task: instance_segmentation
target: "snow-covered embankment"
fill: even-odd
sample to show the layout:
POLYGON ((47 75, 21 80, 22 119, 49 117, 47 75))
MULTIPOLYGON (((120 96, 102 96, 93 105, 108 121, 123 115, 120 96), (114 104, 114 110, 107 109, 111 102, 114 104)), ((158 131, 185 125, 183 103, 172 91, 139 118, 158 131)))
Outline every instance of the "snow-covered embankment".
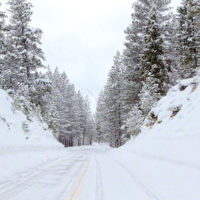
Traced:
POLYGON ((117 150, 112 150, 110 153, 114 159, 118 160, 119 164, 126 170, 129 175, 133 177, 133 182, 136 181, 141 188, 148 193, 150 199, 155 199, 186 200, 190 199, 194 200, 198 200, 200 196, 200 158, 200 123, 199 119, 200 111, 200 83, 199 76, 191 79, 181 81, 175 86, 170 89, 167 95, 160 100, 155 108, 152 109, 151 113, 144 122, 141 134, 117 150))
POLYGON ((58 148, 63 146, 57 142, 52 133, 48 128, 46 124, 40 120, 38 117, 33 114, 32 113, 31 118, 27 117, 23 112, 15 107, 13 99, 4 91, 0 89, 0 153, 3 151, 12 151, 23 148, 23 150, 34 148, 35 150, 41 148, 58 148))

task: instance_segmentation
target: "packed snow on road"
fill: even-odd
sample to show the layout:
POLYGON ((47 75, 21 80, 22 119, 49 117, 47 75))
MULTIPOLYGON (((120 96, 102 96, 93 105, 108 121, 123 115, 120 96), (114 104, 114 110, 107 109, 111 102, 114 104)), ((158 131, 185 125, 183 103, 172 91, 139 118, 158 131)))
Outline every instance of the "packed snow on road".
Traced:
POLYGON ((130 200, 134 199, 143 200, 149 200, 178 199, 187 200, 189 199, 198 200, 200 195, 199 187, 200 173, 199 163, 179 159, 173 158, 173 149, 169 149, 169 156, 162 154, 158 155, 151 152, 135 151, 135 149, 125 147, 121 150, 113 150, 105 145, 95 145, 91 147, 83 147, 67 149, 37 151, 33 150, 0 154, 0 160, 1 164, 0 171, 1 178, 0 183, 0 199, 21 200, 85 200, 101 200, 120 199, 130 200))

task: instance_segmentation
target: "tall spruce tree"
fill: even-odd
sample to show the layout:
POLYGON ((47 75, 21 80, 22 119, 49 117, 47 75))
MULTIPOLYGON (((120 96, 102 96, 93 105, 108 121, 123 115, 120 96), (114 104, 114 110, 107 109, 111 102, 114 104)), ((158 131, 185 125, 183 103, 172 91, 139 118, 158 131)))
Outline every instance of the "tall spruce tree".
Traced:
MULTIPOLYGON (((5 24, 5 18, 7 17, 5 13, 1 11, 0 12, 0 87, 4 89, 7 89, 8 86, 10 81, 9 82, 10 75, 11 77, 11 72, 7 67, 5 60, 5 57, 7 53, 8 49, 7 49, 6 32, 7 28, 5 24)), ((0 5, 1 7, 1 3, 0 5)))
POLYGON ((183 0, 182 2, 182 6, 178 8, 178 19, 179 23, 178 32, 178 42, 179 62, 179 66, 182 78, 189 78, 195 75, 197 67, 199 67, 200 57, 200 27, 198 26, 199 20, 199 13, 197 12, 200 4, 200 2, 193 0, 183 0))
POLYGON ((122 145, 129 137, 127 133, 123 128, 124 124, 125 126, 125 121, 123 115, 124 112, 123 107, 123 89, 122 85, 123 79, 123 66, 121 60, 121 56, 119 52, 118 51, 116 55, 114 58, 114 63, 109 73, 107 83, 105 87, 104 95, 106 107, 106 109, 105 114, 106 112, 107 127, 109 127, 110 145, 114 147, 118 147, 122 145))
POLYGON ((134 13, 131 15, 132 21, 130 25, 129 25, 125 31, 126 36, 125 47, 124 51, 123 52, 123 58, 122 56, 124 66, 125 66, 123 78, 124 80, 123 84, 124 102, 123 100, 124 105, 123 107, 126 111, 126 115, 129 115, 128 114, 134 105, 139 101, 139 97, 138 95, 141 89, 141 76, 140 65, 142 54, 142 50, 144 46, 143 42, 142 41, 142 34, 143 20, 146 16, 145 17, 145 12, 147 12, 147 8, 143 7, 139 2, 137 2, 133 4, 134 13))
POLYGON ((146 17, 144 23, 143 36, 143 40, 145 47, 143 50, 141 64, 141 68, 143 85, 142 90, 140 94, 141 103, 141 107, 145 115, 149 112, 153 104, 159 100, 161 96, 165 95, 168 88, 169 81, 168 70, 168 66, 166 62, 166 57, 164 49, 165 31, 166 22, 169 21, 170 17, 167 13, 170 1, 162 0, 155 0, 153 1, 149 1, 149 6, 148 4, 150 10, 146 17))
POLYGON ((42 61, 44 60, 44 56, 42 51, 40 47, 41 41, 41 37, 42 31, 37 28, 32 28, 30 25, 32 13, 32 4, 26 0, 9 0, 8 5, 9 5, 10 21, 10 29, 8 33, 7 39, 8 45, 8 52, 6 58, 7 63, 8 67, 11 72, 10 83, 9 87, 16 91, 21 90, 22 92, 25 90, 29 90, 30 93, 34 88, 34 84, 35 74, 39 68, 43 67, 42 61))
POLYGON ((100 92, 99 97, 97 102, 96 113, 95 119, 97 135, 96 138, 99 143, 104 142, 109 142, 108 135, 109 137, 110 131, 108 123, 107 109, 106 107, 105 94, 104 90, 100 92))
POLYGON ((95 127, 92 116, 88 99, 83 97, 80 92, 76 92, 73 84, 70 83, 65 72, 60 73, 57 67, 53 73, 49 70, 47 74, 48 75, 50 88, 45 94, 43 98, 44 102, 42 108, 42 113, 43 117, 49 126, 54 132, 55 136, 67 147, 69 146, 91 144, 93 137, 95 134, 95 130, 94 132, 95 127))

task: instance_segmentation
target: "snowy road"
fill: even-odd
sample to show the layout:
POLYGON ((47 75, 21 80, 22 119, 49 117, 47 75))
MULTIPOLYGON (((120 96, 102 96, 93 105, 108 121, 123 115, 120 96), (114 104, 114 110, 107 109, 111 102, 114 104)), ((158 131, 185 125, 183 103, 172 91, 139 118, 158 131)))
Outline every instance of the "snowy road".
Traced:
POLYGON ((151 156, 143 156, 129 152, 110 151, 109 147, 103 146, 96 146, 92 147, 85 147, 60 150, 56 151, 47 151, 43 153, 39 152, 14 153, 4 156, 0 154, 0 161, 4 161, 0 168, 0 174, 2 178, 0 180, 0 200, 135 200, 199 200, 200 196, 200 170, 189 166, 161 160, 155 159, 151 156), (21 162, 29 162, 28 166, 21 162))

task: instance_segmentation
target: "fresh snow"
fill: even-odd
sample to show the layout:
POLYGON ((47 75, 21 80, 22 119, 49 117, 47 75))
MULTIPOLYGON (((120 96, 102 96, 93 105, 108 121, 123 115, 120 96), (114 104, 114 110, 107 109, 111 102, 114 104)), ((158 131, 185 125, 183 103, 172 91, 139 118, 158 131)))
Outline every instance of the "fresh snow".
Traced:
POLYGON ((13 112, 11 108, 12 100, 5 92, 0 91, 0 97, 1 101, 0 110, 0 116, 4 119, 0 121, 1 132, 0 137, 0 143, 1 147, 0 152, 0 199, 17 200, 114 200, 199 200, 200 196, 200 132, 199 114, 200 112, 200 82, 198 77, 182 81, 168 91, 167 96, 161 99, 152 111, 157 118, 151 126, 147 125, 153 121, 147 118, 142 128, 142 132, 138 137, 134 138, 119 149, 113 149, 105 145, 94 144, 93 146, 76 147, 64 149, 54 139, 50 131, 44 131, 44 124, 35 119, 29 123, 30 133, 28 133, 29 139, 25 139, 27 133, 24 133, 21 125, 26 119, 22 112, 18 111, 13 112), (15 147, 13 151, 9 151, 5 148, 11 146, 15 147), (178 107, 181 110, 174 115, 173 111, 178 107), (3 146, 5 150, 1 150, 3 146), (29 147, 28 151, 25 150, 29 147))
POLYGON ((158 118, 153 127, 146 127, 149 122, 147 118, 142 129, 142 133, 135 139, 131 141, 126 145, 122 148, 130 149, 133 151, 139 151, 147 155, 151 154, 158 157, 165 156, 170 159, 179 161, 181 163, 187 163, 188 165, 195 166, 195 168, 200 168, 200 161, 198 158, 200 154, 200 125, 199 121, 200 105, 199 106, 200 98, 200 82, 199 78, 195 78, 181 81, 175 86, 171 88, 166 97, 163 97, 158 103, 156 107, 151 110, 158 118), (177 108, 178 106, 181 110, 173 117, 173 110, 177 108), (182 92, 180 89, 182 86, 186 87, 182 92))
POLYGON ((7 152, 8 150, 11 151, 20 150, 23 146, 23 150, 35 148, 36 149, 45 147, 54 148, 59 148, 63 146, 57 142, 54 137, 51 131, 48 129, 46 124, 38 119, 38 116, 32 115, 31 119, 28 119, 22 111, 18 110, 14 107, 12 98, 4 91, 0 89, 0 155, 3 151, 7 152), (26 126, 27 131, 24 130, 23 126, 26 126))

